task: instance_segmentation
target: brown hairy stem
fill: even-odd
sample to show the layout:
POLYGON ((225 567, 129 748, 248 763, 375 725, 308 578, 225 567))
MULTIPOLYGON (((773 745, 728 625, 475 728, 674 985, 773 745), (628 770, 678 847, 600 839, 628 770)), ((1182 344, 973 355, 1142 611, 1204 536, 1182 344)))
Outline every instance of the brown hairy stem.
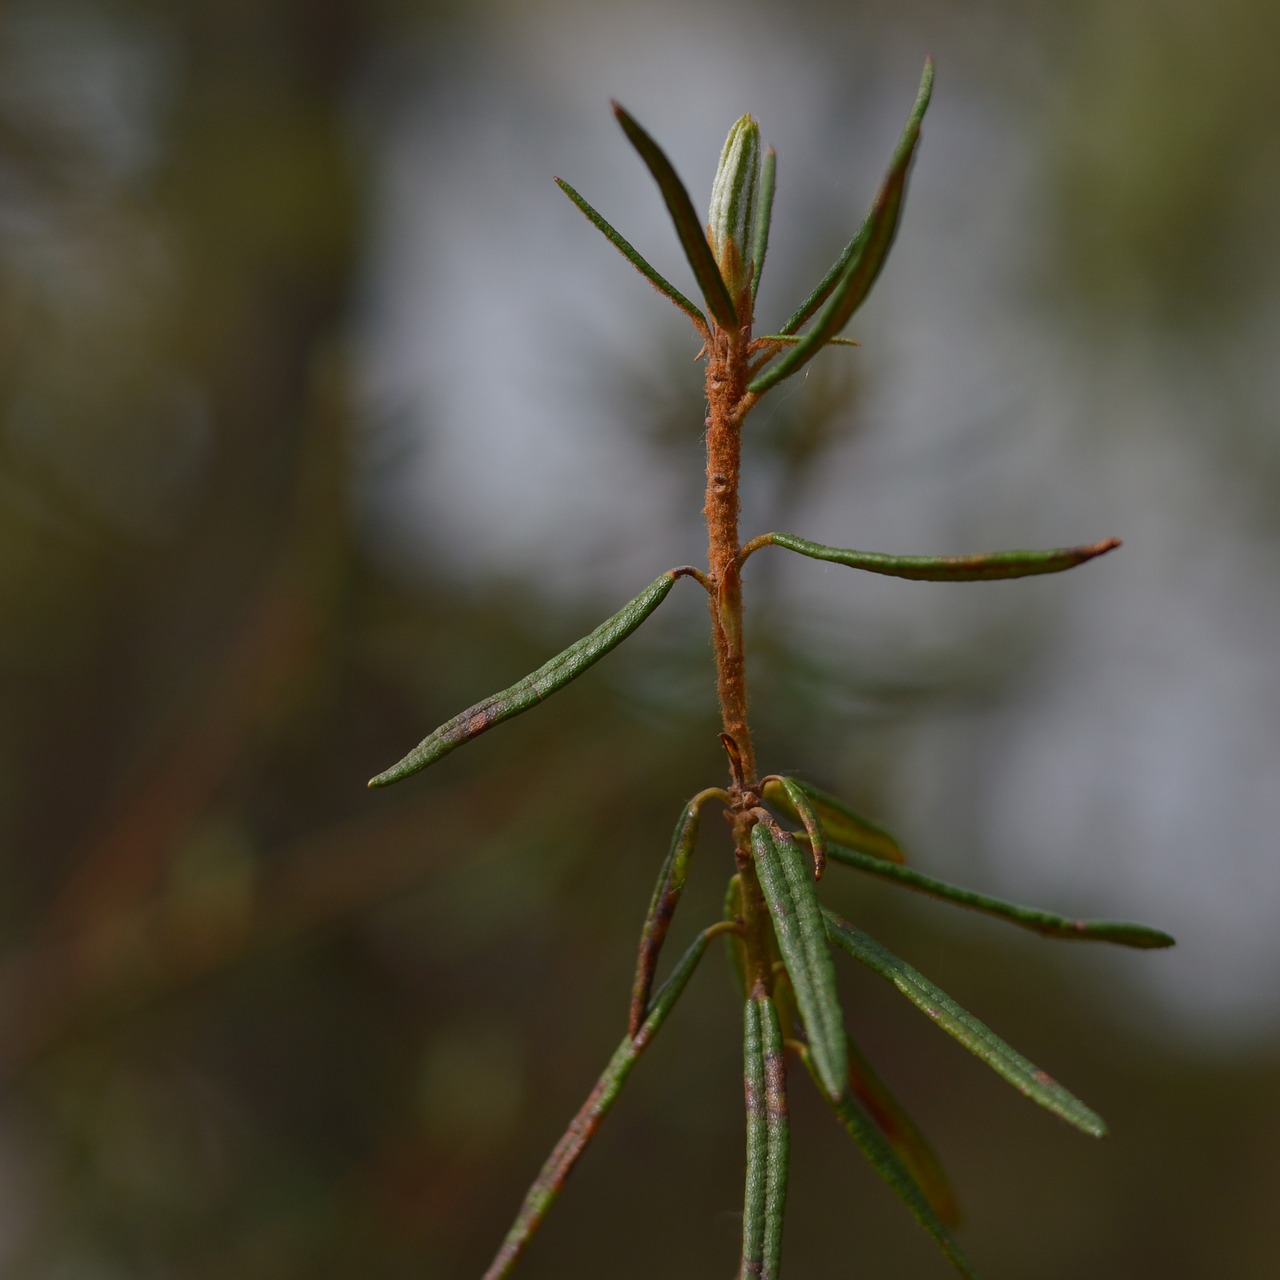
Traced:
POLYGON ((772 956, 767 909, 754 871, 749 833, 756 820, 753 811, 759 803, 754 750, 748 721, 739 540, 741 426, 757 397, 746 392, 752 348, 750 291, 746 287, 735 301, 742 324, 736 332, 713 325, 706 349, 707 452, 705 514, 708 533, 708 590, 723 733, 731 745, 732 779, 729 819, 733 830, 738 868, 742 881, 748 981, 772 989, 772 956))

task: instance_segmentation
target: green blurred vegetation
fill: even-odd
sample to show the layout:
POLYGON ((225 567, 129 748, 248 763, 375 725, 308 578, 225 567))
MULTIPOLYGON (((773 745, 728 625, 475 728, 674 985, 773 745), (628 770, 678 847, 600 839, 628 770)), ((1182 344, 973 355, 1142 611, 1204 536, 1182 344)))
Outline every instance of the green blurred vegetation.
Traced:
MULTIPOLYGON (((614 1044, 625 1017, 635 930, 679 804, 722 772, 698 601, 669 604, 677 618, 539 711, 390 794, 366 794, 363 782, 438 721, 599 620, 594 605, 558 612, 527 582, 391 572, 362 522, 371 431, 358 412, 352 334, 372 218, 368 99, 394 95, 406 47, 462 56, 505 11, 346 0, 170 4, 44 0, 0 12, 0 1075, 0 1274, 20 1280, 476 1276, 537 1167, 614 1044)), ((1136 959, 1063 950, 852 883, 841 904, 1105 1114, 1115 1136, 1095 1146, 1024 1105, 864 975, 844 970, 853 1031, 935 1140, 967 1208, 966 1248, 992 1278, 1278 1276, 1271 1212, 1279 1186, 1280 1058, 1179 1045, 1107 998, 1136 959)), ((1245 256, 1269 233, 1244 173, 1277 175, 1276 82, 1255 69, 1277 33, 1274 8, 1235 0, 1224 6, 1043 6, 1015 23, 1012 6, 974 6, 983 29, 1069 33, 1061 145, 1062 281, 1086 328, 1106 316, 1203 349, 1229 373, 1231 325, 1274 296, 1276 261, 1245 256)), ((736 1257, 741 1150, 736 1001, 714 955, 628 1089, 529 1257, 527 1277, 727 1275, 736 1257)), ((831 671, 765 611, 780 565, 758 565, 755 702, 776 759, 801 766, 859 729, 857 801, 874 813, 905 792, 895 735, 947 700, 1000 700, 1009 686, 981 653, 922 682, 865 670, 837 718, 824 685, 831 671)), ((787 1263, 794 1277, 944 1275, 947 1271, 814 1102, 798 1101, 787 1263)), ((767 424, 771 517, 796 512, 863 399, 855 374, 815 371, 803 411, 782 410, 767 424)), ((716 910, 727 843, 709 831, 682 914, 685 929, 716 910)), ((905 15, 865 14, 869 41, 914 23, 960 45, 967 16, 921 3, 905 15)), ((685 461, 698 406, 671 401, 646 423, 651 450, 685 461)), ((1237 449, 1257 482, 1277 489, 1275 439, 1244 431, 1237 449)))

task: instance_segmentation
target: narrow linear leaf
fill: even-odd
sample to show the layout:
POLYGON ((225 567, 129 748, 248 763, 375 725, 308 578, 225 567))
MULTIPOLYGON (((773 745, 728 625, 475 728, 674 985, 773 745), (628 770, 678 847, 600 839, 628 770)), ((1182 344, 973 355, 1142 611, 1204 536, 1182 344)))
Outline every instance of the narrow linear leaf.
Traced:
MULTIPOLYGON (((754 341, 775 343, 785 346, 793 346, 804 340, 800 335, 788 334, 768 334, 760 337, 754 341)), ((851 347, 858 347, 862 345, 860 341, 841 337, 834 337, 828 340, 828 345, 839 345, 851 347)))
POLYGON ((1175 945, 1175 939, 1161 930, 1130 922, 1103 920, 1075 919, 1017 904, 962 888, 906 867, 896 866, 858 850, 829 842, 828 849, 830 860, 891 881, 911 890, 996 917, 1043 935, 1069 940, 1099 941, 1141 949, 1158 949, 1175 945))
POLYGON ((953 1229, 960 1224, 959 1206, 949 1180, 934 1151, 913 1119, 886 1085, 860 1049, 849 1040, 849 1081, 852 1095, 883 1135, 942 1222, 953 1229))
POLYGON ((707 793, 701 793, 686 804, 674 831, 668 853, 661 869, 650 901, 641 935, 629 1017, 629 1034, 637 1035, 644 1018, 660 953, 687 879, 689 865, 699 831, 701 806, 707 793))
POLYGON ((842 1013, 836 992, 835 971, 809 862, 791 835, 758 822, 751 832, 756 870, 773 923, 781 956, 802 1017, 823 1084, 832 1099, 840 1098, 846 1089, 847 1051, 842 1013))
POLYGON ((802 824, 808 836, 813 856, 815 881, 821 879, 827 863, 826 839, 822 823, 804 788, 794 778, 782 777, 776 780, 789 802, 789 808, 802 824))
POLYGON ((768 1154, 768 1133, 765 1091, 765 1069, 761 1022, 760 1000, 750 996, 744 1005, 744 1082, 746 1125, 746 1162, 743 1209, 743 1232, 740 1280, 763 1275, 766 1198, 766 1174, 768 1154))
POLYGON ((908 172, 919 138, 921 123, 931 97, 934 73, 933 59, 929 57, 925 64, 917 97, 880 189, 864 222, 838 262, 794 315, 780 328, 783 333, 795 332, 818 307, 822 307, 805 339, 749 384, 748 390, 758 395, 797 371, 845 326, 869 293, 880 272, 895 237, 904 200, 908 172))
POLYGON ((686 987, 709 942, 721 926, 712 926, 697 937, 652 1001, 639 1034, 624 1038, 590 1094, 543 1166, 483 1280, 501 1280, 509 1275, 558 1197, 567 1178, 619 1094, 635 1064, 661 1026, 686 987))
POLYGON ((618 102, 613 102, 613 110, 624 132, 643 160, 657 183, 692 271, 708 308, 722 328, 735 331, 739 326, 736 310, 707 241, 704 227, 684 186, 664 152, 636 120, 618 102))
POLYGON ((578 676, 629 636, 663 602, 677 576, 669 570, 601 625, 516 684, 481 701, 442 724, 395 765, 370 780, 369 787, 384 787, 414 774, 490 728, 533 707, 578 676))
POLYGON ((776 182, 776 152, 772 146, 766 148, 763 160, 755 220, 754 240, 751 247, 752 263, 751 297, 754 303, 758 290, 768 246, 776 182))
POLYGON ((557 177, 553 180, 566 195, 588 219, 650 283, 703 329, 707 327, 706 318, 700 309, 671 284, 609 223, 568 183, 557 177))
POLYGON ((747 1122, 747 1162, 744 1201, 743 1244, 741 1276, 774 1280, 780 1275, 781 1238, 785 1207, 789 1153, 789 1127, 783 1042, 776 1009, 761 987, 744 1004, 744 1082, 747 1122))
MULTIPOLYGON (((741 995, 745 998, 748 989, 747 976, 747 961, 745 944, 740 932, 726 931, 726 944, 729 950, 730 963, 741 995)), ((742 893, 741 877, 736 874, 730 878, 727 886, 723 909, 723 922, 728 923, 736 923, 743 918, 745 910, 742 893)))
MULTIPOLYGON (((971 1280, 978 1280, 978 1275, 951 1232, 932 1207, 928 1199, 883 1135, 869 1119, 852 1097, 846 1096, 836 1101, 828 1099, 841 1123, 877 1173, 904 1203, 918 1222, 935 1241, 960 1274, 971 1280)), ((805 1049, 800 1055, 816 1084, 822 1089, 822 1082, 810 1052, 805 1049)))
POLYGON ((756 541, 756 545, 775 545, 808 557, 887 576, 926 581, 950 582, 1002 580, 1062 572, 1100 556, 1120 546, 1119 539, 1106 539, 1089 545, 1043 550, 1015 550, 954 557, 896 556, 830 547, 785 533, 771 533, 756 541))
MULTIPOLYGON (((803 793, 821 823, 829 841, 835 841, 873 856, 894 863, 902 863, 905 859, 900 845, 889 833, 855 812, 839 800, 805 781, 793 778, 788 780, 803 793)), ((778 782, 770 781, 765 784, 762 794, 767 802, 784 812, 795 821, 802 821, 802 815, 794 805, 786 789, 778 782)))
POLYGON ((998 1037, 986 1026, 915 969, 865 933, 829 912, 824 912, 829 936, 843 949, 892 984, 934 1022, 992 1068, 1020 1092, 1089 1136, 1102 1137, 1107 1133, 1105 1122, 1091 1109, 998 1037))

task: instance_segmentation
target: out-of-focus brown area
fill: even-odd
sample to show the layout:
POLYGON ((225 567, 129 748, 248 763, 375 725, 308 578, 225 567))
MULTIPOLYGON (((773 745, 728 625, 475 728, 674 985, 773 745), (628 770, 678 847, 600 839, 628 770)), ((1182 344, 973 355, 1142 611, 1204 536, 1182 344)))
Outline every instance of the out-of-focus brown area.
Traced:
MULTIPOLYGON (((402 102, 482 57, 507 8, 304 0, 178 4, 41 0, 0 11, 0 1269, 15 1280, 478 1276, 534 1173, 624 1029, 635 931, 680 803, 723 772, 693 589, 657 642, 622 649, 572 690, 391 792, 366 793, 363 782, 457 708, 539 664, 641 585, 565 610, 520 575, 452 573, 448 538, 401 563, 378 542, 378 446, 398 431, 361 408, 361 326, 379 223, 378 148, 402 102)), ((1053 946, 852 880, 830 890, 840 904, 1109 1118, 1114 1136, 1094 1145, 1032 1108, 865 974, 842 970, 851 1030, 935 1141, 967 1214, 963 1241, 994 1278, 1273 1277, 1280 1082, 1274 1025, 1230 1042, 1142 1015, 1128 969, 1160 958, 1053 946)), ((1019 81, 1027 47, 1057 49, 1084 120, 1064 111, 1053 200, 1062 250, 1045 281, 1090 343, 1121 315, 1162 344, 1170 312, 1193 298, 1177 350, 1228 351, 1233 327, 1275 305, 1276 259, 1240 261, 1258 184, 1276 178, 1277 94, 1254 70, 1277 26, 1267 6, 1238 0, 1206 37, 1201 14, 1131 1, 1115 8, 974 6, 1019 81)), ((604 1127, 522 1270, 536 1278, 729 1275, 736 1261, 742 1156, 738 1010, 724 958, 714 952, 604 1127)), ((940 710, 1016 697, 1021 638, 991 631, 937 672, 865 671, 838 717, 823 689, 832 669, 765 609, 783 566, 759 565, 756 700, 778 767, 814 769, 837 738, 868 731, 852 800, 891 818, 912 762, 892 749, 940 710)), ((946 1267, 797 1079, 787 1266, 792 1277, 944 1275, 946 1267)), ((805 398, 762 421, 757 444, 774 480, 749 496, 794 521, 867 393, 861 375, 815 370, 805 398)), ((698 406, 632 367, 601 364, 590 389, 617 407, 649 402, 645 442, 657 465, 690 467, 690 514, 696 511, 698 406)), ((929 48, 996 76, 946 5, 862 14, 866 43, 929 48)), ((1244 381, 1227 379, 1216 451, 1262 495, 1278 489, 1274 443, 1249 429, 1244 381)), ((718 911, 728 846, 710 821, 676 934, 718 911)), ((933 847, 972 849, 982 824, 963 812, 933 847)), ((440 90, 433 130, 461 139, 469 121, 440 90)), ((654 11, 655 41, 681 48, 680 21, 654 11)), ((821 28, 817 6, 793 20, 821 28)))

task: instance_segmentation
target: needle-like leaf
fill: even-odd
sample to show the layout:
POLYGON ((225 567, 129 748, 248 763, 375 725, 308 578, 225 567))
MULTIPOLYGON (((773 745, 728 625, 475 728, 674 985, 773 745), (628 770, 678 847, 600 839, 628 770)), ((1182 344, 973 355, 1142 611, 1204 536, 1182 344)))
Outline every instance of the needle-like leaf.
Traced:
POLYGON ((796 999, 825 1089, 833 1100, 843 1096, 847 1080, 847 1051, 843 1019, 836 992, 835 972, 808 857, 789 834, 760 821, 752 830, 752 845, 756 870, 773 923, 779 950, 796 999))
POLYGON ((701 806, 712 794, 728 799, 727 793, 715 789, 700 793, 687 803, 676 825, 667 856, 660 871, 650 902, 641 936, 630 1010, 629 1031, 632 1036, 637 1034, 644 1018, 661 949, 687 879, 689 864, 698 836, 701 806))
POLYGON ((744 1082, 747 1124, 747 1150, 741 1276, 775 1280, 779 1277, 782 1230, 786 1198, 789 1149, 789 1127, 783 1043, 778 1018, 771 999, 760 986, 744 1006, 744 1082))
POLYGON ((1104 1120, 1048 1075, 1006 1044, 987 1027, 916 970, 866 934, 829 911, 823 911, 829 936, 851 955, 891 983, 933 1021, 1001 1075, 1020 1092, 1091 1137, 1102 1137, 1107 1133, 1104 1120))
POLYGON ((800 343, 748 384, 748 390, 759 395, 798 370, 844 327, 869 293, 878 276, 895 237, 904 200, 907 176, 919 137, 921 123, 932 92, 934 69, 932 57, 925 64, 916 100, 881 186, 862 226, 830 272, 791 318, 780 327, 782 333, 793 333, 822 305, 812 328, 800 343))
POLYGON ((508 1276, 559 1195, 568 1176, 620 1092, 631 1071, 685 989, 711 938, 725 928, 716 924, 698 935, 653 999, 638 1035, 626 1035, 583 1105, 545 1163, 529 1192, 508 1234, 482 1280, 501 1280, 508 1276))
POLYGON ((952 1229, 959 1225, 960 1213, 955 1194, 936 1154, 914 1121, 883 1081, 860 1049, 849 1040, 849 1081, 852 1094, 886 1139, 941 1220, 952 1229))
POLYGON ((695 210, 687 191, 664 152, 636 120, 619 103, 613 102, 614 113, 626 135, 642 158, 657 183, 692 271, 710 311, 722 328, 736 331, 739 323, 735 308, 707 240, 704 225, 695 210))
POLYGON ((768 246, 776 181, 776 153, 773 147, 767 147, 763 159, 755 220, 754 239, 751 249, 752 263, 751 297, 754 303, 758 290, 768 246))
MULTIPOLYGON (((828 1098, 841 1123, 878 1174, 904 1203, 919 1223, 933 1238, 960 1274, 971 1280, 979 1280, 976 1272, 945 1223, 940 1218, 911 1174, 880 1131, 868 1118, 856 1101, 849 1095, 835 1101, 828 1098)), ((816 1084, 822 1089, 823 1085, 810 1051, 802 1048, 800 1054, 816 1084)))
POLYGON ((907 867, 893 865, 859 850, 828 842, 829 860, 891 881, 911 890, 998 918, 1043 935, 1069 940, 1092 940, 1142 949, 1159 949, 1175 945, 1175 939, 1163 931, 1136 923, 1121 921, 1076 919, 1017 904, 959 887, 907 867))
MULTIPOLYGON (((890 834, 852 810, 841 801, 805 781, 792 778, 785 780, 804 795, 829 839, 893 863, 903 863, 904 855, 900 845, 890 834)), ((803 822, 803 816, 781 779, 772 779, 764 784, 762 793, 766 801, 782 811, 794 820, 803 822)))
POLYGON ((700 309, 661 275, 631 244, 568 183, 557 177, 553 180, 588 219, 655 288, 689 316, 696 326, 705 331, 707 327, 706 318, 700 309))
POLYGON ((673 585, 678 571, 667 571, 601 625, 516 684, 481 701, 442 724, 395 765, 370 780, 369 787, 385 786, 414 774, 490 728, 533 707, 582 673, 630 635, 663 601, 673 585))
POLYGON ((813 558, 877 574, 915 580, 942 582, 963 582, 1000 580, 1063 572, 1120 547, 1119 539, 1106 539, 1089 545, 1043 550, 1016 550, 949 557, 899 556, 830 547, 786 533, 774 532, 753 539, 743 550, 743 558, 762 546, 773 545, 813 558))

